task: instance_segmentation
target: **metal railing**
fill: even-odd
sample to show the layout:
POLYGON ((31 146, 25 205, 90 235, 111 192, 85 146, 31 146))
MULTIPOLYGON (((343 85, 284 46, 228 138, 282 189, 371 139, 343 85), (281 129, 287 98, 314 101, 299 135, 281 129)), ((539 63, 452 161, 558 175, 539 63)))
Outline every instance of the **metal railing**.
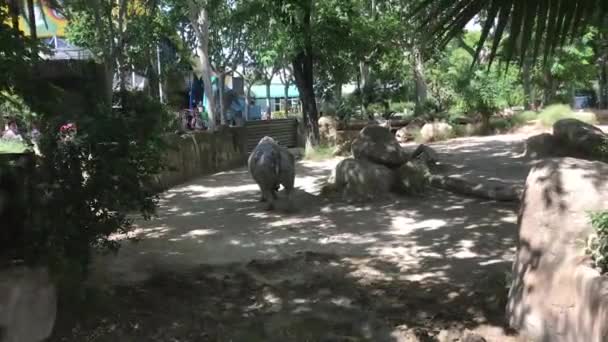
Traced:
POLYGON ((43 58, 51 60, 89 60, 95 58, 91 51, 83 48, 59 48, 57 49, 52 49, 50 55, 43 56, 43 58))

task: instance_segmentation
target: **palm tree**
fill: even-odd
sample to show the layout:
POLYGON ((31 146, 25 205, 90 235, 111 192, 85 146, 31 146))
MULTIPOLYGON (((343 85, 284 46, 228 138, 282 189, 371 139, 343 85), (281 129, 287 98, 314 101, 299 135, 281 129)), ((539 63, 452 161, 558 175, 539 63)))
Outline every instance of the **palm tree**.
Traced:
POLYGON ((524 61, 524 57, 530 52, 535 60, 541 52, 546 63, 548 56, 553 54, 556 48, 565 44, 567 40, 580 36, 588 25, 600 20, 608 15, 608 0, 423 0, 415 11, 414 16, 419 19, 423 27, 427 27, 426 32, 430 32, 432 40, 442 46, 446 44, 461 32, 470 21, 476 18, 482 18, 482 34, 476 52, 476 60, 485 42, 489 37, 493 44, 489 59, 491 64, 495 56, 503 36, 508 35, 504 58, 508 61, 512 60, 515 50, 519 55, 520 64, 524 61))

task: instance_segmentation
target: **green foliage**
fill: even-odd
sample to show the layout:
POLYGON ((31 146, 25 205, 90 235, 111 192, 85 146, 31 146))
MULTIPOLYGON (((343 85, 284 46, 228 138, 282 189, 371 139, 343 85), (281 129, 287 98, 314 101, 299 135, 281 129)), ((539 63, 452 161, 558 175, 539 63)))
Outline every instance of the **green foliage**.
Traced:
POLYGON ((389 107, 391 111, 396 113, 411 114, 414 112, 415 107, 415 103, 413 102, 391 102, 389 107))
POLYGON ((573 112, 570 106, 562 104, 557 104, 546 107, 538 116, 539 119, 542 124, 547 127, 551 127, 556 122, 562 119, 571 118, 578 119, 587 123, 593 124, 597 124, 597 118, 593 113, 579 112, 573 112))
POLYGON ((131 214, 138 211, 147 219, 153 214, 156 204, 156 195, 151 187, 152 177, 163 169, 162 157, 166 146, 161 138, 166 113, 161 106, 142 94, 123 94, 123 109, 111 110, 104 106, 93 108, 83 118, 73 121, 61 115, 41 118, 42 135, 39 146, 41 154, 35 168, 29 170, 28 179, 24 200, 20 204, 25 214, 21 221, 22 241, 3 241, 2 249, 9 252, 11 258, 23 259, 27 264, 43 264, 51 266, 57 275, 84 279, 93 251, 115 251, 119 244, 110 238, 112 234, 125 234, 132 228, 131 214), (70 120, 75 126, 65 126, 70 120))
POLYGON ((519 126, 524 125, 530 122, 538 119, 538 113, 534 111, 522 111, 524 112, 519 112, 514 115, 511 119, 514 125, 519 126))
POLYGON ((608 6, 604 0, 575 0, 561 3, 558 11, 554 3, 538 0, 529 0, 525 2, 520 2, 515 0, 489 1, 460 0, 455 1, 425 0, 415 13, 415 18, 421 22, 417 29, 432 33, 428 39, 432 42, 438 42, 440 46, 448 43, 450 39, 462 32, 468 23, 483 12, 483 31, 476 54, 478 58, 486 39, 492 40, 492 49, 489 54, 490 62, 496 57, 503 38, 507 37, 503 58, 510 62, 519 55, 520 60, 531 54, 536 58, 542 49, 545 59, 554 53, 557 46, 564 45, 568 37, 581 35, 582 30, 596 18, 602 18, 608 11, 608 6), (584 11, 580 8, 589 9, 584 11))
MULTIPOLYGON (((23 129, 30 128, 33 123, 35 123, 38 115, 30 109, 30 108, 20 96, 14 93, 4 92, 0 97, 0 113, 16 121, 19 128, 23 129)), ((2 130, 5 127, 1 127, 2 130)), ((2 121, 1 117, 0 121, 2 121)))
POLYGON ((503 118, 491 118, 490 121, 490 129, 494 132, 501 133, 505 133, 511 130, 514 126, 513 121, 503 118))
POLYGON ((330 146, 320 145, 319 146, 307 148, 305 152, 305 159, 310 160, 314 160, 318 161, 333 158, 335 150, 335 148, 330 146))
POLYGON ((591 214, 591 224, 594 230, 594 232, 587 238, 586 245, 586 253, 590 255, 596 267, 600 269, 602 273, 606 273, 608 270, 608 211, 591 214))

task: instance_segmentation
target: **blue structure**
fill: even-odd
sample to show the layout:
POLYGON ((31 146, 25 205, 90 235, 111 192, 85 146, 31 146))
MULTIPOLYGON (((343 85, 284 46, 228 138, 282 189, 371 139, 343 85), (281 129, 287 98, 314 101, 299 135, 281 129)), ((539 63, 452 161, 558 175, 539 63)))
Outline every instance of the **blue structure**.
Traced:
MULTIPOLYGON (((280 83, 274 83, 270 85, 270 100, 271 112, 280 111, 284 111, 285 86, 280 83)), ((256 105, 260 106, 261 113, 267 111, 266 85, 261 85, 253 85, 251 89, 251 95, 254 99, 256 105)), ((288 89, 288 100, 291 102, 290 107, 294 108, 299 106, 299 91, 295 85, 290 85, 288 89)))
MULTIPOLYGON (((245 113, 245 106, 246 104, 245 97, 241 96, 236 96, 234 90, 228 87, 224 87, 224 95, 232 100, 226 109, 225 117, 226 121, 230 121, 233 119, 243 118, 245 113)), ((190 80, 189 99, 189 109, 192 110, 201 102, 205 111, 209 114, 209 102, 204 93, 204 84, 202 80, 193 75, 192 75, 190 80)), ((260 120, 262 111, 261 111, 260 106, 254 105, 249 105, 249 120, 260 120)), ((215 95, 217 100, 219 100, 219 79, 215 76, 211 76, 212 90, 215 95)))

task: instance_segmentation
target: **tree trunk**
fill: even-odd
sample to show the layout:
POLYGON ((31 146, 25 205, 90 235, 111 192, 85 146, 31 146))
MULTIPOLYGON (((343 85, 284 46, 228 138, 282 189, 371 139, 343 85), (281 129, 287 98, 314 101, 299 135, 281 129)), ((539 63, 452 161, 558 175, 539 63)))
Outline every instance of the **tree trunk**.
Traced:
POLYGON ((307 143, 313 146, 317 146, 319 142, 319 138, 318 115, 314 91, 313 74, 313 66, 312 55, 301 51, 293 60, 294 74, 297 86, 299 91, 302 104, 302 109, 307 131, 307 143))
POLYGON ((11 23, 13 27, 13 30, 16 35, 19 35, 19 0, 10 0, 9 9, 11 16, 11 23))
MULTIPOLYGON (((598 105, 600 109, 608 109, 608 29, 606 32, 602 32, 598 40, 600 46, 598 53, 597 65, 598 73, 598 105)), ((608 18, 606 21, 608 22, 608 18)))
POLYGON ((598 104, 600 109, 608 109, 608 62, 606 61, 607 55, 602 62, 599 67, 599 72, 598 85, 599 89, 598 104))
POLYGON ((119 0, 118 32, 118 46, 116 51, 117 57, 119 77, 119 82, 121 97, 126 91, 126 77, 129 68, 127 64, 126 57, 125 31, 126 21, 127 0, 119 0))
POLYGON ((363 115, 367 115, 370 120, 373 119, 373 114, 367 113, 367 108, 369 104, 368 100, 370 96, 370 74, 369 65, 363 61, 359 63, 360 79, 360 91, 362 107, 361 107, 363 115))
POLYGON ((244 117, 245 121, 248 121, 249 119, 249 104, 251 92, 251 89, 252 85, 248 83, 247 88, 245 94, 245 110, 244 117))
POLYGON ((532 108, 533 100, 533 93, 531 77, 531 66, 532 62, 530 59, 526 58, 523 64, 522 75, 521 73, 524 95, 524 106, 525 110, 529 110, 532 108))
POLYGON ((284 89, 284 98, 285 104, 284 109, 285 117, 287 118, 289 114, 290 105, 289 104, 289 89, 290 83, 286 81, 285 80, 284 89))
POLYGON ((549 105, 553 101, 555 94, 555 83, 556 83, 550 71, 551 70, 546 69, 544 72, 544 82, 543 103, 543 107, 545 107, 549 105))
POLYGON ((224 70, 221 70, 220 73, 219 77, 218 88, 220 107, 220 121, 223 126, 226 122, 225 118, 226 110, 224 100, 225 102, 224 96, 225 98, 224 88, 226 75, 224 70))
POLYGON ((217 119, 217 109, 215 105, 215 99, 211 82, 211 68, 209 60, 209 54, 208 49, 209 43, 208 39, 209 35, 209 19, 208 10, 205 8, 198 8, 195 3, 191 2, 190 5, 190 19, 192 22, 198 41, 197 50, 202 68, 202 77, 204 84, 204 92, 207 99, 210 113, 209 128, 210 131, 214 131, 216 126, 217 119))
POLYGON ((424 110, 424 106, 427 100, 428 95, 424 64, 421 51, 416 46, 412 48, 412 53, 414 61, 413 76, 414 76, 416 93, 416 112, 420 113, 424 110))
POLYGON ((270 90, 271 84, 271 78, 265 80, 266 92, 266 106, 267 104, 266 115, 267 119, 270 119, 271 117, 271 111, 272 113, 271 104, 270 90))
POLYGON ((342 98, 342 83, 340 82, 335 82, 333 91, 334 99, 335 103, 338 104, 341 102, 342 98))
POLYGON ((30 35, 32 39, 37 39, 36 19, 34 9, 34 0, 27 0, 28 14, 29 25, 30 31, 30 35))

